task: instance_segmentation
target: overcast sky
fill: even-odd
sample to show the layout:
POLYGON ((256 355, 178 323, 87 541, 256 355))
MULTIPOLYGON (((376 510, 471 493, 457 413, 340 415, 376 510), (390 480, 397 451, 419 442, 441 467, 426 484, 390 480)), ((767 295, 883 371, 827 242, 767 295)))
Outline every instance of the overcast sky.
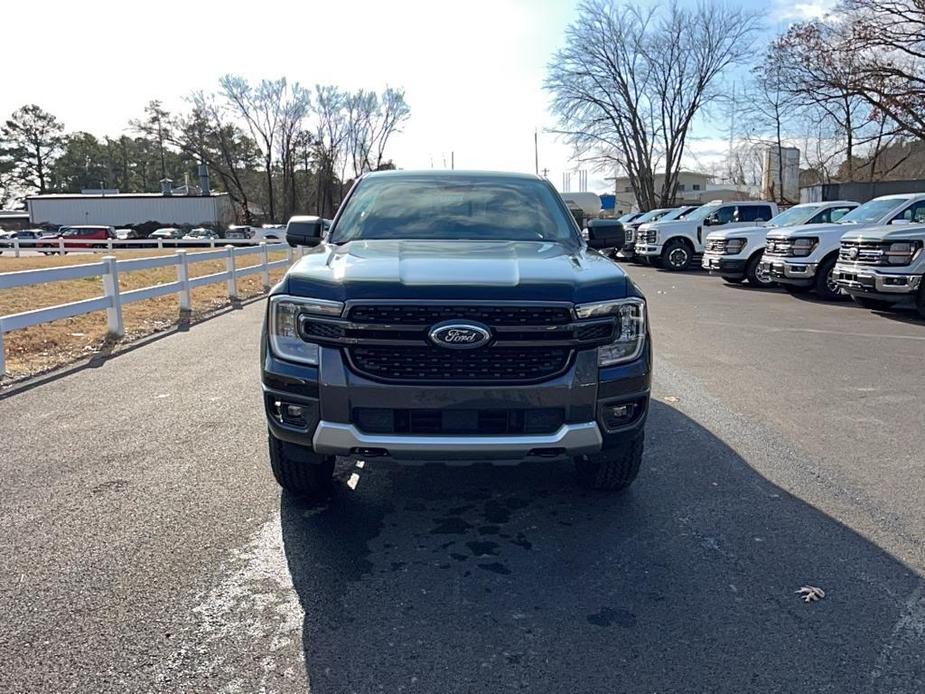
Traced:
MULTIPOLYGON (((166 3, 101 0, 91 3, 57 0, 34 3, 16 1, 2 8, 4 32, 0 53, 5 58, 0 90, 0 118, 27 103, 35 103, 58 116, 69 131, 84 130, 100 136, 122 134, 130 118, 139 117, 149 99, 160 99, 169 109, 183 108, 182 97, 196 89, 215 89, 222 73, 240 73, 253 80, 281 75, 304 84, 331 83, 346 88, 404 87, 413 113, 404 133, 395 139, 390 154, 401 168, 442 168, 454 151, 456 167, 530 171, 534 169, 533 130, 540 130, 540 167, 549 169, 552 182, 560 186, 564 170, 574 168, 567 149, 542 131, 554 124, 546 109, 549 97, 542 89, 546 63, 560 44, 579 0, 468 0, 464 2, 383 0, 285 2, 280 0, 166 3)), ((832 2, 815 0, 804 3, 746 1, 763 9, 770 30, 782 27, 788 18, 818 15, 832 2)), ((721 123, 699 123, 689 163, 694 168, 706 166, 722 149, 721 123)), ((591 189, 605 187, 601 174, 591 174, 591 189)))

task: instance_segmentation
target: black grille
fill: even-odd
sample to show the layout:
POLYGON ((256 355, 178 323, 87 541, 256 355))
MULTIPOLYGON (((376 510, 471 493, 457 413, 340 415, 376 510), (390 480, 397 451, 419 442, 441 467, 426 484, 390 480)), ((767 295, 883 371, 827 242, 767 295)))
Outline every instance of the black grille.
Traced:
POLYGON ((491 325, 543 325, 568 323, 572 319, 570 309, 566 307, 546 306, 489 306, 441 305, 383 305, 356 306, 351 309, 349 319, 356 323, 385 324, 430 325, 446 320, 455 319, 466 319, 479 321, 491 325))
POLYGON ((485 435, 516 434, 543 434, 556 432, 564 422, 564 412, 561 408, 460 410, 355 408, 353 414, 353 421, 362 432, 369 433, 398 434, 478 434, 485 435))
POLYGON ((576 335, 579 340, 588 340, 588 341, 605 339, 611 336, 614 326, 612 323, 600 323, 581 327, 576 331, 576 335))
POLYGON ((345 331, 344 327, 337 324, 312 321, 307 319, 302 321, 302 332, 304 337, 309 338, 322 338, 335 339, 344 337, 345 331))
POLYGON ((420 347, 356 346, 348 348, 348 354, 355 370, 372 378, 394 381, 476 382, 481 381, 504 382, 531 382, 549 378, 565 370, 568 366, 571 355, 570 347, 492 347, 470 351, 445 349, 437 347, 420 347))

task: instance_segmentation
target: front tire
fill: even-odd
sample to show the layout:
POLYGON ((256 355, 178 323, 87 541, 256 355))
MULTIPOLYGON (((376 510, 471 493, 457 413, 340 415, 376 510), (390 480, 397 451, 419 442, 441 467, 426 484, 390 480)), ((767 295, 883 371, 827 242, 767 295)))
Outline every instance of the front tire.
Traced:
POLYGON ((746 278, 750 286, 761 288, 774 288, 776 284, 767 272, 761 272, 759 268, 762 257, 762 254, 755 254, 748 262, 746 268, 746 278))
POLYGON ((690 268, 693 257, 693 252, 689 244, 683 239, 676 238, 669 241, 664 245, 661 258, 663 268, 670 271, 684 271, 690 268))
POLYGON ((834 256, 823 261, 817 269, 815 281, 815 289, 818 296, 824 300, 833 301, 843 301, 848 299, 848 295, 836 285, 834 278, 834 268, 837 260, 834 256))
POLYGON ((745 278, 743 277, 722 276, 723 281, 729 284, 737 285, 743 283, 745 278))
POLYGON ((268 432, 268 440, 271 469, 276 480, 283 489, 296 495, 311 497, 320 497, 330 490, 335 461, 335 456, 324 456, 314 453, 310 448, 281 441, 268 432))
POLYGON ((644 432, 640 432, 630 440, 619 446, 596 454, 575 457, 574 462, 579 481, 584 486, 591 489, 606 491, 617 491, 627 488, 635 479, 639 473, 644 447, 644 432))

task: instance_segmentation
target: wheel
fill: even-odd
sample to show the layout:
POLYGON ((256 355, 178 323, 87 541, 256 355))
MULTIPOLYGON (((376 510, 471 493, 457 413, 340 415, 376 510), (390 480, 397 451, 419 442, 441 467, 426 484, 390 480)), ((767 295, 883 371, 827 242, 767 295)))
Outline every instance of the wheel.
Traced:
POLYGON ((784 289, 789 293, 793 295, 802 295, 806 294, 811 291, 812 287, 801 286, 786 284, 784 284, 784 289))
POLYGON ((746 278, 742 277, 722 276, 723 281, 729 284, 741 284, 746 278))
POLYGON ((768 272, 760 270, 760 263, 762 256, 761 254, 755 254, 748 262, 746 268, 746 278, 750 286, 765 288, 770 288, 777 285, 771 278, 768 272))
POLYGON ((576 457, 574 461, 578 478, 582 485, 592 489, 610 491, 616 491, 628 487, 638 475, 644 448, 644 433, 641 432, 632 439, 619 447, 596 454, 576 457))
POLYGON ((834 274, 834 270, 837 258, 834 256, 823 260, 817 269, 815 281, 815 288, 816 292, 819 297, 829 301, 848 300, 848 295, 835 283, 834 274))
POLYGON ((688 243, 682 239, 672 239, 664 245, 661 257, 662 265, 666 270, 673 271, 683 271, 689 269, 693 257, 693 253, 688 243))
POLYGON ((335 456, 322 456, 314 453, 310 448, 281 441, 268 432, 268 442, 271 466, 275 479, 282 488, 296 495, 311 496, 320 496, 330 489, 335 462, 335 456))
POLYGON ((852 300, 861 307, 871 310, 887 310, 893 305, 889 302, 862 296, 851 296, 852 300))

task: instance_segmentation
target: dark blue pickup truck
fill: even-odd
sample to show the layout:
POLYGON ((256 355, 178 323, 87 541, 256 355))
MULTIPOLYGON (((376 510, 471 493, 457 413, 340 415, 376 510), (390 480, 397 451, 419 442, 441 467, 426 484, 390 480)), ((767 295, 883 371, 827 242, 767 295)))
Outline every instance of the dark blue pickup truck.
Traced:
POLYGON ((593 250, 623 245, 623 226, 610 220, 590 221, 585 238, 552 185, 533 175, 434 171, 370 173, 356 182, 329 229, 319 217, 293 217, 286 230, 289 244, 311 246, 271 292, 260 353, 272 468, 281 487, 298 494, 318 494, 329 486, 336 456, 388 457, 400 463, 509 464, 532 459, 573 458, 581 482, 593 488, 614 490, 628 486, 639 472, 649 400, 652 356, 644 296, 617 263, 593 250))

